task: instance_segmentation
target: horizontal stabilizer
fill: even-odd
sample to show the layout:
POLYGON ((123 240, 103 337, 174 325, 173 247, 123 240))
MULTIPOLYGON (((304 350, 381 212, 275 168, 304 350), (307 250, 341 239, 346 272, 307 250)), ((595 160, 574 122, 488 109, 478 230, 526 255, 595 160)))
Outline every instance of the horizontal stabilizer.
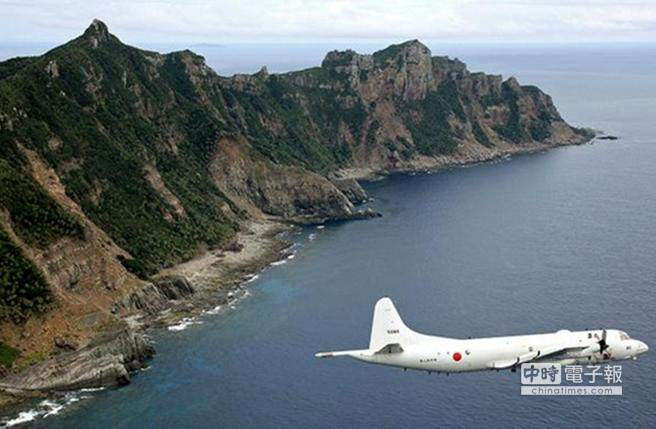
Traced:
POLYGON ((339 357, 343 356, 354 357, 365 355, 369 355, 372 353, 368 350, 349 350, 345 351, 318 352, 314 356, 318 358, 322 358, 339 357))
POLYGON ((315 357, 320 358, 324 358, 346 356, 361 360, 367 360, 374 355, 387 354, 398 354, 404 351, 402 344, 407 346, 413 344, 421 335, 409 329, 402 321, 392 301, 387 297, 383 297, 375 303, 369 348, 362 350, 355 350, 324 352, 315 353, 315 357))

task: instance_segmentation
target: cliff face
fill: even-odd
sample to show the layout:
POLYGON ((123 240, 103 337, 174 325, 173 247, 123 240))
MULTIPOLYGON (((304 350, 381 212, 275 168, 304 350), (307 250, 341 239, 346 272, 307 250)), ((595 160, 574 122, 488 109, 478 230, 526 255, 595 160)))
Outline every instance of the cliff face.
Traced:
POLYGON ((141 335, 136 334, 126 329, 109 330, 93 340, 91 344, 79 351, 70 351, 59 354, 50 361, 43 362, 35 365, 28 373, 12 374, 0 381, 0 387, 12 393, 22 394, 27 393, 52 391, 73 390, 85 388, 94 388, 127 384, 131 378, 129 372, 142 368, 144 361, 153 355, 154 351, 141 335))
POLYGON ((2 341, 37 359, 57 349, 53 339, 64 334, 84 348, 95 334, 121 317, 146 308, 164 309, 167 299, 194 292, 185 287, 169 294, 147 280, 152 273, 193 256, 201 249, 229 244, 244 220, 266 216, 302 223, 369 216, 353 209, 366 195, 352 177, 374 172, 416 169, 489 159, 507 153, 582 142, 591 136, 564 123, 549 97, 535 87, 521 85, 514 79, 469 72, 461 61, 434 56, 418 41, 405 42, 365 56, 349 51, 328 53, 320 67, 282 74, 270 74, 264 69, 253 75, 217 76, 196 53, 184 51, 164 55, 127 46, 110 34, 104 24, 95 20, 82 36, 39 57, 14 59, 0 64, 0 260, 3 273, 0 297, 0 332, 2 341))
MULTIPOLYGON (((328 53, 321 67, 279 75, 251 77, 248 85, 242 81, 236 88, 240 95, 246 92, 258 94, 264 101, 284 89, 284 100, 287 110, 293 110, 296 116, 284 129, 293 131, 295 122, 307 121, 305 138, 331 148, 334 154, 346 154, 344 163, 337 157, 329 170, 347 170, 355 167, 367 170, 400 170, 487 159, 502 153, 522 150, 532 145, 555 145, 581 142, 589 138, 585 131, 572 128, 563 121, 549 96, 533 86, 522 86, 512 77, 505 81, 499 76, 468 72, 464 63, 444 57, 432 57, 427 47, 415 40, 389 47, 372 55, 361 55, 351 51, 328 53)), ((265 133, 276 133, 276 127, 265 126, 265 133)))
POLYGON ((209 171, 216 184, 240 206, 248 209, 252 214, 260 210, 266 214, 277 216, 299 223, 316 222, 332 218, 349 218, 353 213, 354 207, 348 198, 332 183, 322 176, 299 167, 273 164, 258 154, 252 154, 247 142, 243 139, 237 141, 227 138, 221 138, 217 144, 213 158, 209 165, 209 171))

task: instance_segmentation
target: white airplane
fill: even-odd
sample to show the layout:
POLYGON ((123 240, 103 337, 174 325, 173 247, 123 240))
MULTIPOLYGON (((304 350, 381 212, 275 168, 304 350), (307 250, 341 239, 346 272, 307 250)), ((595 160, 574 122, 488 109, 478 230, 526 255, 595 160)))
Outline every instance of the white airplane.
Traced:
POLYGON ((375 304, 369 349, 315 353, 315 357, 323 358, 345 356, 369 363, 434 372, 458 372, 507 369, 514 371, 523 363, 532 362, 551 362, 565 364, 589 364, 612 360, 635 359, 638 355, 646 353, 649 348, 644 342, 630 338, 625 332, 612 329, 577 331, 561 330, 555 333, 470 339, 458 339, 425 335, 413 331, 404 324, 391 300, 387 297, 383 297, 375 304))

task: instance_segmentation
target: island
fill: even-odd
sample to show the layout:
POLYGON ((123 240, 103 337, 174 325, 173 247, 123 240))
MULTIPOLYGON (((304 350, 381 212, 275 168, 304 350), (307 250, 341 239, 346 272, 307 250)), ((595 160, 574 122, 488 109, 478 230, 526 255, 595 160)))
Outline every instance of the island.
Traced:
POLYGON ((424 171, 479 162, 591 141, 593 132, 571 126, 562 119, 550 97, 535 86, 520 85, 516 78, 470 72, 462 61, 432 54, 420 41, 412 40, 367 55, 350 50, 329 52, 320 66, 287 73, 269 73, 265 67, 253 75, 218 76, 202 58, 188 50, 162 54, 125 45, 96 19, 81 36, 40 56, 16 58, 0 63, 0 389, 3 401, 61 390, 128 384, 131 372, 142 367, 154 351, 143 330, 178 322, 189 315, 227 303, 243 292, 245 282, 269 263, 285 256, 285 244, 278 234, 293 225, 375 217, 379 214, 356 207, 368 197, 356 180, 398 172, 424 171))

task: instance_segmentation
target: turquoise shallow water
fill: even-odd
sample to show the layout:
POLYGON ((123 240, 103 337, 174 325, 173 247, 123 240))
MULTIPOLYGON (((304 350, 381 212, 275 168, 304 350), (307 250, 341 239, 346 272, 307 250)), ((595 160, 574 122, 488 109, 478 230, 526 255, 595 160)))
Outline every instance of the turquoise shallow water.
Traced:
POLYGON ((178 332, 161 331, 155 335, 158 352, 151 369, 135 376, 131 386, 86 394, 92 397, 71 404, 56 415, 34 422, 40 426, 63 427, 226 427, 445 426, 468 427, 485 424, 497 426, 655 426, 656 363, 653 353, 623 366, 624 396, 611 398, 575 397, 530 398, 519 396, 519 376, 511 373, 474 373, 448 377, 361 364, 350 360, 314 360, 315 351, 362 347, 368 343, 372 305, 381 295, 391 295, 407 324, 419 331, 457 337, 484 336, 605 327, 618 327, 653 346, 656 342, 653 326, 656 307, 656 169, 656 61, 644 46, 562 48, 546 47, 535 51, 517 47, 451 48, 473 69, 516 74, 522 83, 536 84, 551 94, 564 117, 574 123, 603 129, 622 137, 618 141, 564 148, 505 161, 427 175, 397 175, 365 186, 384 217, 369 221, 333 224, 321 229, 309 228, 292 238, 298 243, 296 258, 264 271, 251 285, 251 296, 224 314, 201 317, 202 323, 178 332))

